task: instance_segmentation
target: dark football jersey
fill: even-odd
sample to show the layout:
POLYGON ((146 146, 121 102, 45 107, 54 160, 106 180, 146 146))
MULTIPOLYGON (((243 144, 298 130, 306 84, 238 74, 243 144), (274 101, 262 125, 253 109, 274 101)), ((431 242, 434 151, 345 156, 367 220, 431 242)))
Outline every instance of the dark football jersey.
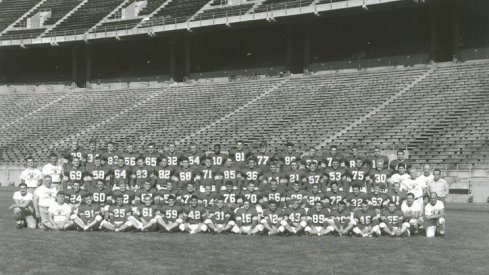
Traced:
POLYGON ((179 194, 180 200, 183 205, 186 205, 190 203, 190 200, 191 196, 195 195, 198 196, 199 194, 199 192, 197 191, 190 192, 186 190, 182 190, 179 194))
POLYGON ((330 224, 326 224, 330 217, 330 209, 326 208, 322 208, 319 212, 315 207, 313 207, 309 209, 307 214, 310 219, 310 223, 314 226, 326 226, 330 224))
POLYGON ((149 196, 154 200, 155 197, 157 196, 158 190, 154 188, 152 188, 148 190, 142 189, 140 189, 136 191, 136 196, 140 202, 143 202, 145 197, 149 196))
POLYGON ((87 173, 90 177, 92 177, 94 184, 98 179, 104 180, 113 173, 110 166, 106 165, 102 166, 103 165, 98 166, 94 165, 87 165, 86 169, 87 173))
POLYGON ((380 217, 381 215, 381 220, 385 223, 389 225, 395 226, 399 225, 399 223, 403 221, 403 213, 401 210, 397 209, 393 212, 388 211, 390 210, 384 209, 381 212, 380 217))
POLYGON ((125 222, 132 212, 132 210, 130 206, 128 205, 119 206, 115 205, 113 205, 109 207, 109 216, 112 222, 125 222))
POLYGON ((111 198, 112 194, 112 193, 109 189, 105 188, 104 188, 101 190, 100 191, 97 187, 96 189, 92 189, 91 194, 92 194, 92 198, 94 202, 99 204, 103 206, 109 203, 109 198, 111 198))
POLYGON ((96 216, 101 214, 101 209, 100 205, 96 203, 93 203, 89 205, 87 204, 81 204, 79 208, 78 209, 78 217, 86 224, 91 223, 96 217, 96 216))
POLYGON ((339 159, 339 162, 340 166, 343 162, 344 164, 344 157, 342 154, 338 153, 336 155, 332 155, 329 153, 327 154, 325 154, 323 159, 322 161, 326 167, 332 167, 333 158, 334 159, 339 159))
POLYGON ((376 209, 380 209, 384 208, 383 203, 388 201, 388 198, 386 194, 384 193, 380 193, 376 194, 372 193, 368 193, 370 194, 367 194, 367 199, 369 202, 372 208, 376 209))
POLYGON ((391 170, 387 169, 381 169, 380 171, 376 169, 371 169, 368 174, 368 178, 370 178, 371 179, 373 184, 381 185, 380 186, 380 188, 383 192, 383 190, 387 190, 389 186, 388 180, 392 175, 392 174, 391 170))
POLYGON ((287 208, 284 212, 284 217, 286 217, 289 223, 289 224, 296 223, 300 223, 303 218, 308 217, 304 208, 292 209, 294 208, 287 208))
POLYGON ((203 193, 199 194, 199 196, 198 197, 204 207, 210 207, 214 206, 215 202, 218 197, 218 194, 214 192, 213 192, 209 194, 203 193))
POLYGON ((201 167, 196 167, 196 172, 199 176, 200 178, 199 183, 201 187, 202 188, 206 186, 211 186, 213 192, 217 192, 219 190, 220 184, 218 185, 216 179, 215 181, 215 177, 218 175, 220 168, 217 166, 212 166, 210 167, 205 166, 201 167))
POLYGON ((146 166, 150 166, 153 167, 157 166, 159 161, 162 157, 162 155, 161 154, 157 152, 152 152, 154 153, 146 153, 143 155, 144 159, 144 163, 146 166))
POLYGON ((166 183, 169 181, 171 181, 171 178, 174 174, 174 170, 172 167, 168 166, 162 167, 164 166, 157 166, 154 168, 154 172, 157 184, 163 187, 166 187, 166 183))
POLYGON ((69 166, 64 171, 64 177, 70 181, 70 182, 77 181, 83 182, 84 177, 87 176, 87 170, 84 168, 80 166, 79 167, 69 166))
POLYGON ((343 177, 347 175, 347 170, 341 167, 339 167, 335 169, 332 167, 327 167, 324 171, 324 176, 327 177, 328 181, 328 184, 331 184, 333 182, 337 182, 337 183, 341 181, 343 177))
POLYGON ((273 201, 277 202, 279 207, 283 207, 287 196, 286 192, 283 190, 278 189, 274 190, 273 190, 269 188, 263 192, 263 196, 265 199, 266 197, 268 201, 273 201))
POLYGON ((278 208, 274 211, 269 210, 271 209, 265 209, 263 213, 263 217, 267 220, 268 224, 274 226, 280 226, 280 222, 282 219, 284 215, 283 210, 278 208))
POLYGON ((198 205, 195 207, 194 207, 190 205, 185 208, 184 209, 185 213, 187 216, 187 223, 192 224, 196 224, 201 223, 204 219, 204 215, 205 217, 206 210, 203 206, 199 205, 198 205))
POLYGON ((185 153, 184 154, 184 158, 187 158, 190 166, 200 166, 203 161, 204 161, 205 157, 205 153, 201 151, 192 152, 190 151, 185 153))
POLYGON ((367 167, 352 167, 347 170, 347 176, 350 178, 353 185, 360 185, 364 184, 369 174, 369 168, 367 167))
POLYGON ((93 151, 89 150, 87 150, 83 152, 83 156, 84 154, 86 158, 86 165, 90 165, 93 164, 96 157, 100 157, 101 156, 101 152, 98 150, 93 151))
POLYGON ((210 208, 209 213, 211 221, 215 224, 224 224, 228 222, 233 216, 234 213, 229 207, 225 206, 221 208, 215 206, 210 208))
POLYGON ((67 150, 63 153, 63 157, 71 162, 72 159, 76 157, 81 161, 85 161, 86 159, 85 151, 83 148, 79 147, 77 149, 73 149, 71 148, 67 150))
POLYGON ((131 205, 136 195, 134 191, 130 190, 126 190, 123 192, 120 190, 114 190, 112 193, 112 198, 115 202, 116 197, 122 195, 123 197, 123 204, 126 205, 131 205))
POLYGON ((362 202, 367 200, 367 197, 365 193, 360 192, 357 196, 353 193, 349 193, 346 198, 346 200, 350 205, 351 208, 361 207, 362 202))
POLYGON ((146 165, 142 167, 136 166, 131 170, 131 174, 135 177, 134 181, 135 185, 133 186, 138 186, 141 188, 147 180, 148 181, 150 182, 153 187, 155 182, 154 178, 154 174, 155 172, 153 167, 151 166, 146 166, 146 165))
POLYGON ((174 189, 172 190, 164 189, 160 189, 157 194, 161 199, 163 202, 161 203, 160 201, 160 204, 167 204, 168 202, 168 198, 170 195, 174 195, 176 199, 177 197, 178 199, 179 193, 178 195, 179 191, 174 189))
MULTIPOLYGON (((287 179, 286 175, 282 172, 280 171, 273 173, 270 171, 263 173, 263 179, 270 183, 271 180, 275 180, 281 187, 282 185, 280 181, 287 180, 287 179)), ((283 186, 284 188, 285 186, 285 185, 283 186)))
POLYGON ((355 168, 356 166, 356 161, 358 157, 359 156, 355 156, 351 154, 349 154, 349 155, 345 157, 344 162, 346 167, 351 168, 355 168))
POLYGON ((301 183, 302 186, 302 181, 305 177, 306 176, 306 172, 303 170, 298 169, 294 170, 289 169, 284 172, 285 174, 285 176, 288 180, 288 184, 287 188, 290 189, 291 189, 294 183, 297 182, 301 183))
POLYGON ((240 167, 245 165, 247 159, 250 155, 250 151, 248 149, 244 149, 240 150, 234 149, 235 150, 231 150, 229 155, 233 158, 235 164, 240 167))
POLYGON ((257 163, 257 167, 261 168, 264 171, 268 171, 269 169, 269 165, 272 159, 274 158, 275 154, 271 152, 263 152, 265 153, 259 152, 257 152, 253 155, 255 155, 256 163, 257 163))
POLYGON ((296 190, 291 190, 287 192, 287 197, 289 200, 293 200, 296 199, 302 201, 307 195, 307 191, 303 190, 295 191, 296 190))
POLYGON ((258 218, 258 214, 256 210, 252 207, 251 207, 247 210, 243 208, 238 209, 236 213, 236 217, 238 220, 238 216, 243 226, 248 226, 252 224, 253 222, 253 218, 257 219, 258 218))
POLYGON ((348 225, 351 221, 352 217, 352 213, 348 210, 346 210, 346 209, 341 212, 340 211, 336 209, 331 212, 331 218, 334 219, 335 222, 337 226, 341 226, 340 225, 344 226, 348 225))
POLYGON ((195 178, 198 174, 194 168, 188 167, 190 168, 177 168, 175 171, 175 175, 178 179, 179 183, 179 188, 182 189, 186 189, 189 182, 193 182, 195 178))
POLYGON ((402 161, 394 160, 389 163, 389 168, 392 170, 397 172, 398 171, 398 167, 400 163, 404 163, 406 165, 406 169, 407 169, 411 168, 412 164, 410 160, 404 160, 402 161))
POLYGON ((164 155, 167 159, 168 166, 175 167, 176 167, 179 165, 179 161, 181 158, 182 157, 180 153, 175 152, 171 153, 172 152, 166 152, 164 155))
POLYGON ((116 151, 108 152, 109 151, 102 153, 102 158, 105 158, 107 160, 106 163, 108 165, 115 165, 117 162, 118 158, 120 154, 120 153, 116 151))
POLYGON ((240 169, 236 166, 235 165, 231 165, 231 167, 229 167, 225 165, 226 166, 221 167, 219 171, 218 170, 218 175, 222 176, 223 180, 223 185, 227 181, 231 180, 236 187, 238 185, 238 181, 241 177, 241 173, 240 169))
POLYGON ((250 190, 246 190, 242 192, 241 195, 244 199, 249 200, 251 204, 258 204, 260 200, 262 200, 263 197, 261 192, 255 190, 254 192, 250 192, 250 190))
POLYGON ((224 165, 224 164, 226 160, 228 155, 223 153, 216 154, 215 152, 211 152, 208 156, 212 159, 213 165, 214 166, 220 166, 224 165))
POLYGON ((246 183, 250 181, 258 181, 260 177, 262 177, 264 172, 261 168, 257 167, 252 168, 246 167, 241 171, 242 177, 245 181, 245 183, 246 183))
POLYGON ((396 205, 396 206, 400 207, 405 199, 407 194, 405 191, 395 192, 393 191, 395 190, 389 190, 386 194, 389 200, 390 201, 394 202, 396 205))
POLYGON ((309 207, 313 207, 316 202, 318 201, 320 202, 324 200, 325 199, 325 195, 323 193, 319 192, 315 193, 311 191, 309 192, 307 192, 307 205, 308 203, 309 207))
POLYGON ((371 169, 375 169, 377 168, 376 164, 377 160, 382 159, 383 161, 383 167, 381 168, 388 168, 389 160, 387 156, 381 155, 377 157, 376 157, 372 155, 372 156, 367 157, 367 163, 370 167, 371 169))
POLYGON ((79 190, 71 189, 70 189, 65 192, 66 197, 67 197, 70 204, 80 204, 82 201, 82 195, 86 194, 85 193, 84 191, 80 189, 79 190))
POLYGON ((145 206, 147 205, 141 205, 137 207, 139 216, 147 221, 148 221, 156 217, 156 214, 159 210, 159 206, 155 205, 145 206))
POLYGON ((290 152, 289 152, 286 150, 285 150, 278 156, 279 160, 283 163, 284 168, 289 167, 292 161, 300 161, 301 159, 301 155, 303 154, 294 151, 290 152))
POLYGON ((308 155, 306 155, 301 158, 301 162, 305 167, 309 167, 309 164, 312 162, 316 163, 319 168, 320 166, 322 161, 322 157, 317 155, 312 157, 308 155))
POLYGON ((230 204, 235 204, 239 198, 240 196, 240 191, 236 189, 232 189, 234 190, 227 190, 221 191, 221 194, 224 198, 224 203, 229 205, 230 204))
POLYGON ((345 192, 339 191, 335 193, 331 191, 327 192, 325 194, 326 200, 327 198, 331 206, 332 205, 339 205, 337 204, 341 201, 343 201, 346 199, 347 195, 345 192))
POLYGON ((124 158, 124 162, 126 166, 128 166, 132 167, 136 166, 136 159, 141 156, 141 154, 136 152, 124 152, 120 155, 124 158))
POLYGON ((363 210, 358 210, 354 212, 354 219, 356 220, 358 225, 369 226, 371 226, 376 224, 379 223, 375 220, 374 219, 377 215, 376 211, 374 209, 370 209, 366 212, 362 211, 363 210))
POLYGON ((182 207, 181 206, 176 204, 172 206, 171 206, 167 204, 165 205, 163 205, 160 209, 161 216, 165 221, 170 222, 175 222, 178 218, 184 211, 182 207))

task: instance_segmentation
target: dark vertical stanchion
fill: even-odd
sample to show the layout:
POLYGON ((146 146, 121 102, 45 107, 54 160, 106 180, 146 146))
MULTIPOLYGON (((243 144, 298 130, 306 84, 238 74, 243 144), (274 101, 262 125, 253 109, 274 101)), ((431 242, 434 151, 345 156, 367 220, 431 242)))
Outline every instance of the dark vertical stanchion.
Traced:
POLYGON ((91 45, 87 45, 86 50, 86 81, 87 83, 90 82, 91 78, 92 66, 92 49, 91 45))
POLYGON ((310 62, 311 60, 311 32, 312 32, 311 28, 312 24, 310 20, 306 20, 304 26, 304 69, 309 69, 310 62))
POLYGON ((76 84, 77 82, 77 71, 78 67, 77 52, 78 48, 77 46, 73 46, 72 49, 71 54, 72 52, 72 82, 76 84))
POLYGON ((189 77, 191 70, 191 39, 188 37, 185 41, 185 76, 188 77, 189 77))
POLYGON ((175 43, 174 41, 170 41, 170 76, 172 80, 175 80, 176 76, 176 54, 175 43))
POLYGON ((453 8, 453 13, 452 22, 453 26, 452 43, 452 60, 457 62, 458 58, 459 43, 460 33, 460 18, 461 2, 456 2, 454 3, 453 8))
POLYGON ((293 63, 293 32, 292 27, 291 25, 287 25, 286 33, 287 37, 286 42, 287 43, 286 48, 286 60, 287 70, 292 71, 293 63))

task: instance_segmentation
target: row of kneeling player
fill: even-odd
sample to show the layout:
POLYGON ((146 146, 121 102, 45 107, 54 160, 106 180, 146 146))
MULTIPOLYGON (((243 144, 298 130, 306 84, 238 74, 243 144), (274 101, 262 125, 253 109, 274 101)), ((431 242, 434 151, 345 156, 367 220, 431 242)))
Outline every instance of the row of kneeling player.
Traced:
POLYGON ((195 195, 190 196, 188 205, 182 205, 173 194, 168 196, 166 203, 159 205, 154 204, 153 197, 148 195, 143 196, 141 203, 136 206, 124 203, 124 195, 115 194, 115 203, 104 207, 94 201, 93 193, 83 193, 83 202, 75 209, 66 202, 66 194, 62 191, 50 196, 53 200, 46 206, 37 201, 34 210, 28 201, 20 202, 18 196, 28 196, 26 185, 21 183, 20 189, 14 196, 14 203, 10 208, 14 213, 19 229, 25 225, 32 228, 36 228, 36 217, 40 222, 40 227, 55 230, 63 230, 76 229, 82 231, 104 230, 120 232, 129 230, 134 231, 187 232, 192 234, 203 232, 221 233, 282 235, 301 234, 321 236, 331 234, 342 235, 355 235, 364 237, 385 235, 394 236, 408 236, 412 233, 417 234, 422 227, 428 237, 445 234, 445 214, 443 202, 437 199, 436 193, 431 193, 428 203, 422 207, 415 202, 413 194, 408 194, 405 202, 399 208, 394 201, 390 201, 381 209, 372 208, 368 201, 362 201, 359 207, 349 210, 345 201, 340 201, 334 206, 318 201, 311 205, 306 205, 296 198, 288 200, 283 207, 279 201, 268 200, 264 210, 260 204, 255 204, 245 197, 241 204, 237 204, 233 207, 226 203, 223 195, 217 196, 214 206, 199 204, 199 198, 195 195))

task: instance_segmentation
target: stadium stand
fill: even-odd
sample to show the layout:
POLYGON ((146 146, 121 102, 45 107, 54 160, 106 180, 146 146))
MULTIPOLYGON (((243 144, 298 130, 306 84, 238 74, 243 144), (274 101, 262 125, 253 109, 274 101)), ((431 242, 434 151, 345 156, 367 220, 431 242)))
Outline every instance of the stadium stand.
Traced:
POLYGON ((42 36, 59 36, 66 35, 83 34, 115 9, 125 1, 123 0, 89 0, 72 14, 63 21, 59 22, 57 26, 42 36))
POLYGON ((222 5, 218 0, 217 2, 213 2, 209 8, 204 10, 203 12, 196 15, 192 20, 203 20, 224 17, 242 15, 247 13, 256 3, 247 3, 239 5, 222 5))
POLYGON ((26 17, 26 18, 15 24, 14 29, 8 31, 0 37, 2 40, 11 39, 34 38, 38 36, 43 33, 47 29, 44 26, 49 26, 54 24, 58 21, 83 1, 81 0, 47 0, 35 9, 30 12, 26 17), (43 26, 37 28, 29 28, 27 25, 27 19, 41 12, 49 12, 50 14, 43 23, 43 26))
POLYGON ((143 23, 141 27, 156 25, 163 25, 167 22, 174 23, 179 23, 187 21, 190 17, 198 11, 207 4, 211 0, 171 0, 161 9, 155 13, 153 15, 151 19, 143 23))
MULTIPOLYGON (((305 7, 310 5, 315 1, 313 0, 265 0, 264 2, 255 9, 255 13, 264 12, 275 10, 280 10, 284 9, 291 8, 305 7)), ((330 2, 330 0, 327 1, 330 2)))
POLYGON ((17 19, 34 7, 40 0, 5 0, 0 2, 0 31, 2 31, 10 25, 14 23, 17 19))
POLYGON ((2 105, 0 149, 5 162, 18 163, 27 155, 32 154, 39 157, 59 146, 63 147, 72 139, 79 139, 83 142, 93 137, 103 142, 113 140, 122 145, 130 141, 139 146, 154 140, 158 145, 177 141, 183 149, 190 142, 197 142, 203 149, 215 143, 221 143, 228 147, 238 139, 244 139, 253 149, 263 140, 267 140, 273 149, 280 150, 286 141, 294 142, 303 150, 309 146, 330 145, 323 140, 334 136, 333 143, 346 150, 355 143, 366 152, 376 145, 387 147, 408 145, 411 157, 417 164, 430 160, 435 163, 475 163, 483 161, 481 148, 488 145, 488 129, 486 121, 489 116, 488 101, 489 61, 458 63, 392 69, 384 68, 366 71, 351 71, 336 73, 321 72, 313 75, 294 75, 290 77, 210 83, 206 82, 200 83, 171 85, 163 84, 162 88, 133 88, 126 91, 119 90, 105 91, 82 89, 63 93, 16 95, 8 95, 2 105), (35 115, 28 113, 12 126, 19 108, 35 111, 35 115), (338 136, 334 135, 365 116, 361 123, 338 136), (57 108, 42 108, 55 100, 57 108), (112 103, 116 108, 107 108, 108 102, 112 103), (367 115, 379 106, 375 113, 367 115), (396 97, 402 90, 404 95, 396 97))

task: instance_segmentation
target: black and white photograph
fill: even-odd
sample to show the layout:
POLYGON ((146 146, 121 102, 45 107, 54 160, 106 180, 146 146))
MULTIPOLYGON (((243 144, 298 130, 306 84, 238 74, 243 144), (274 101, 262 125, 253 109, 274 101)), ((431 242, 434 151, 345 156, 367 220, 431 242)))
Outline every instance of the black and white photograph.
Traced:
POLYGON ((231 274, 294 274, 489 274, 489 0, 0 0, 0 274, 231 274))

